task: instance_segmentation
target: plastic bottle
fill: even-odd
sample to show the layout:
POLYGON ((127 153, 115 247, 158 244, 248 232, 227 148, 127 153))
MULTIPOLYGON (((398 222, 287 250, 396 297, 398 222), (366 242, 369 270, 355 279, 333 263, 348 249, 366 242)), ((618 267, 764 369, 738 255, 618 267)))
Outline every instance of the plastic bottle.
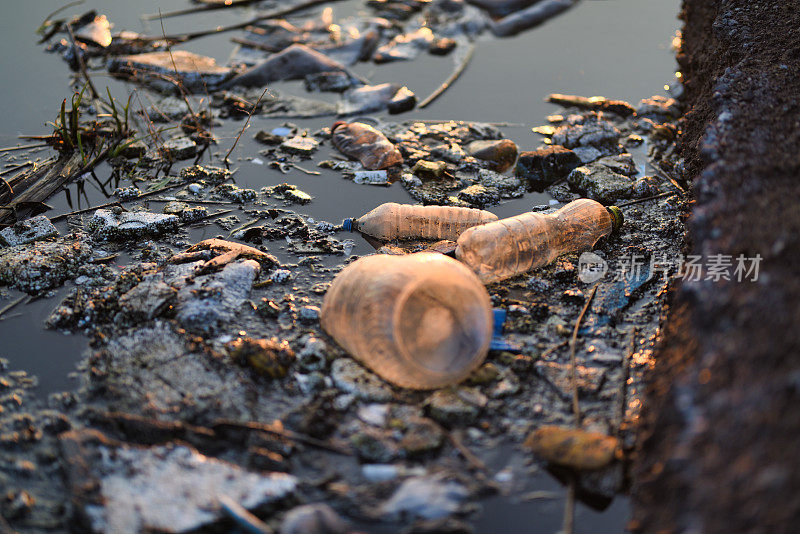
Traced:
POLYGON ((346 155, 359 160, 364 167, 369 170, 385 169, 394 165, 403 163, 403 157, 397 148, 379 131, 369 125, 357 122, 349 123, 338 121, 331 128, 333 146, 346 155))
POLYGON ((456 257, 475 271, 484 283, 493 283, 528 271, 551 262, 562 254, 590 249, 601 239, 620 227, 622 223, 622 213, 616 206, 606 207, 594 200, 580 199, 569 203, 553 213, 546 214, 530 212, 469 229, 457 239, 456 257))
POLYGON ((321 312, 321 326, 354 357, 384 379, 399 386, 414 389, 431 389, 455 384, 464 379, 484 361, 492 336, 493 319, 489 296, 480 281, 466 266, 442 254, 425 252, 401 256, 375 255, 362 258, 346 267, 333 281, 324 299, 321 312))
POLYGON ((468 228, 498 220, 497 216, 489 212, 477 209, 460 207, 411 205, 394 203, 384 203, 357 219, 346 219, 343 223, 344 230, 355 230, 381 240, 404 239, 445 239, 454 241, 468 228))

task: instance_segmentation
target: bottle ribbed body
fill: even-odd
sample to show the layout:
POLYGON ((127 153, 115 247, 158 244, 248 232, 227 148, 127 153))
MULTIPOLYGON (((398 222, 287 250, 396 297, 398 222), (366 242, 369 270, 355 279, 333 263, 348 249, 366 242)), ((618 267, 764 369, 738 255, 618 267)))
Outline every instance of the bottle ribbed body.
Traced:
POLYGON ((492 333, 491 303, 487 292, 474 273, 460 263, 442 254, 424 252, 403 256, 374 255, 362 258, 348 266, 335 278, 326 294, 321 311, 321 326, 351 355, 384 379, 399 386, 416 389, 432 389, 460 382, 482 363, 487 353, 492 333))
POLYGON ((498 220, 497 216, 484 210, 469 208, 446 206, 427 206, 390 203, 384 203, 356 220, 356 228, 361 232, 381 240, 404 239, 445 239, 454 241, 468 228, 498 220))
POLYGON ((470 267, 485 284, 503 280, 549 263, 562 254, 592 249, 601 238, 611 234, 613 227, 613 217, 601 203, 587 199, 579 199, 564 206, 555 212, 547 214, 531 212, 469 229, 460 236, 457 242, 456 257, 470 267))
POLYGON ((333 146, 346 155, 359 160, 364 168, 371 170, 384 169, 403 162, 403 157, 399 151, 381 132, 366 124, 356 122, 338 125, 333 131, 331 139, 333 146))

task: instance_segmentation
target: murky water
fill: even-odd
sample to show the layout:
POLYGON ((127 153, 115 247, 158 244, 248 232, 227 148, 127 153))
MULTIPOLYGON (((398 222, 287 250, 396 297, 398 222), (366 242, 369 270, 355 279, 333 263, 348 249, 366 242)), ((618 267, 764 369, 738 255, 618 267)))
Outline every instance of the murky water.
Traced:
MULTIPOLYGON (((542 99, 551 92, 606 96, 636 102, 645 97, 664 93, 664 85, 672 80, 676 62, 668 46, 678 25, 679 0, 587 0, 563 15, 531 31, 510 39, 483 38, 478 44, 472 63, 457 84, 424 111, 416 110, 390 120, 425 119, 450 119, 514 123, 501 129, 524 150, 537 146, 540 138, 529 129, 545 122, 545 116, 557 110, 542 99)), ((63 4, 63 0, 31 2, 3 2, 0 6, 0 37, 4 52, 0 57, 3 120, 0 126, 0 146, 18 144, 17 135, 47 133, 62 99, 70 94, 71 74, 59 56, 44 53, 33 32, 48 13, 63 4)), ((338 222, 345 217, 358 216, 381 202, 411 200, 399 184, 386 188, 357 185, 328 170, 315 177, 296 170, 287 175, 248 160, 264 148, 251 140, 252 132, 276 127, 285 121, 255 118, 234 154, 237 184, 257 188, 286 181, 294 183, 317 199, 299 211, 317 219, 338 222)), ((43 321, 67 291, 66 287, 51 297, 19 305, 0 322, 0 356, 9 359, 13 368, 24 369, 38 377, 41 394, 70 389, 76 384, 69 377, 87 344, 87 339, 43 330, 43 321)), ((534 478, 537 491, 553 492, 558 497, 519 504, 500 497, 483 502, 484 509, 473 517, 477 532, 555 532, 560 528, 564 489, 547 475, 534 478)), ((355 70, 375 83, 390 81, 405 83, 421 98, 433 91, 452 69, 452 59, 422 55, 416 61, 386 65, 360 64, 355 70)), ((153 35, 161 32, 159 22, 144 24, 139 15, 187 7, 187 0, 88 1, 78 9, 95 8, 108 15, 117 30, 128 29, 153 35)), ((603 514, 578 506, 577 532, 622 532, 627 513, 627 499, 617 499, 603 514)), ((167 34, 238 22, 248 15, 238 12, 217 11, 212 14, 166 19, 167 34)), ((55 214, 104 202, 102 188, 86 185, 83 197, 75 187, 49 200, 55 214)), ((228 33, 190 42, 181 48, 212 56, 224 64, 234 46, 228 33)), ((490 209, 503 218, 547 201, 546 195, 531 194, 490 209)), ((228 121, 214 131, 221 143, 213 151, 226 152, 243 121, 228 121)), ((333 4, 335 16, 357 14, 363 2, 352 0, 333 4)), ((94 82, 101 88, 108 84, 115 94, 126 95, 130 88, 115 80, 97 75, 94 82)), ((315 130, 332 120, 293 120, 301 128, 315 130)), ((191 237, 200 239, 220 233, 211 226, 191 237)), ((0 295, 0 308, 20 294, 8 291, 0 295)), ((356 235, 356 254, 369 251, 369 245, 356 235)), ((302 94, 301 84, 284 84, 288 92, 302 94)), ((102 181, 108 176, 108 168, 96 171, 102 181)))

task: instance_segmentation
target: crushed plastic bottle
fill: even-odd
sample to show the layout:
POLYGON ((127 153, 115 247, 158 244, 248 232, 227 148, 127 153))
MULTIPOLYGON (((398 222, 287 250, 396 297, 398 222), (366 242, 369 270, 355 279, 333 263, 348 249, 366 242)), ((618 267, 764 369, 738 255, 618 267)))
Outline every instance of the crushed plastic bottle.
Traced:
POLYGON ((417 389, 433 389, 458 383, 470 375, 485 359, 492 336, 493 324, 491 304, 486 290, 472 271, 457 261, 437 253, 421 252, 402 256, 376 255, 362 258, 347 266, 333 281, 324 299, 321 312, 321 326, 350 354, 385 380, 402 387, 417 389))
POLYGON ((379 206, 357 219, 347 219, 342 223, 345 230, 355 230, 381 240, 404 239, 444 239, 454 241, 468 228, 498 220, 497 216, 487 211, 469 208, 446 206, 429 206, 386 203, 379 206))
POLYGON ((365 169, 372 170, 379 170, 403 163, 403 158, 397 147, 388 140, 381 132, 369 125, 357 122, 349 123, 338 121, 331 128, 333 146, 346 155, 359 160, 365 169))
POLYGON ((615 205, 608 208, 593 200, 578 199, 551 213, 546 214, 530 212, 466 230, 457 240, 456 257, 474 270, 485 284, 503 280, 549 263, 562 254, 591 249, 600 239, 609 235, 622 225, 622 212, 615 205))

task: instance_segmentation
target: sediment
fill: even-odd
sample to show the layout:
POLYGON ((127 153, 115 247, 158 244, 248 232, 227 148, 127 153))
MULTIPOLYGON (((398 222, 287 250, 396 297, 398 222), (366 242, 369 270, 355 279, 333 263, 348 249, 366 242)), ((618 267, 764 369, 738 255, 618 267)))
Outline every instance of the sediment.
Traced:
POLYGON ((678 58, 684 81, 687 110, 681 125, 680 143, 686 162, 686 174, 696 199, 688 226, 689 254, 703 255, 703 264, 715 255, 761 257, 758 281, 719 280, 683 281, 673 289, 672 306, 649 385, 635 471, 633 530, 640 532, 794 532, 800 515, 800 474, 797 445, 800 434, 800 353, 796 350, 800 344, 800 285, 796 265, 800 262, 798 198, 800 157, 800 78, 796 75, 800 66, 800 2, 750 2, 742 0, 685 0, 682 16, 685 23, 678 58))

